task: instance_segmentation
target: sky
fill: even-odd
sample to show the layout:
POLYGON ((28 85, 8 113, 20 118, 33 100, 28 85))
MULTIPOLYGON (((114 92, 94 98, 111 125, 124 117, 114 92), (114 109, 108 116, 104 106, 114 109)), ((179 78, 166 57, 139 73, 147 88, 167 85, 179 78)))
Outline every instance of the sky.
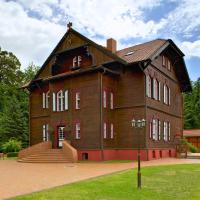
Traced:
POLYGON ((19 59, 24 70, 32 61, 36 65, 41 66, 64 34, 67 30, 67 24, 70 20, 73 24, 73 28, 87 37, 102 45, 106 46, 106 39, 111 37, 117 40, 117 46, 118 50, 126 47, 145 42, 158 38, 168 39, 172 39, 185 55, 185 61, 191 80, 195 81, 200 75, 200 2, 197 0, 109 0, 0 0, 0 47, 4 50, 13 52, 19 59))

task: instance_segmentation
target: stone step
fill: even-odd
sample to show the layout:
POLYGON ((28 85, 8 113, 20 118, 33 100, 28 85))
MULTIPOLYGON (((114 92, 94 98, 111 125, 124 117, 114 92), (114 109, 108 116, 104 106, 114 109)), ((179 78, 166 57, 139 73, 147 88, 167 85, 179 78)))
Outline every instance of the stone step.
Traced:
POLYGON ((62 149, 49 149, 45 151, 40 152, 42 151, 35 152, 31 155, 25 158, 20 159, 18 160, 19 162, 34 163, 68 163, 72 162, 71 156, 69 152, 69 155, 65 153, 66 154, 64 154, 62 149))
POLYGON ((71 161, 65 160, 53 161, 55 160, 34 160, 36 161, 30 160, 18 160, 18 162, 29 163, 71 163, 71 161))

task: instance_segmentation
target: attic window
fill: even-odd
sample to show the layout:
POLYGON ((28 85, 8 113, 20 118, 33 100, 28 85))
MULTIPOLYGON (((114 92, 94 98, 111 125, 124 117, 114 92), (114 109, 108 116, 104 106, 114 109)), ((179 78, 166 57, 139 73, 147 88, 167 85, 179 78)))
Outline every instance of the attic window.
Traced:
POLYGON ((133 55, 132 54, 136 51, 131 51, 127 53, 126 52, 125 56, 133 55))

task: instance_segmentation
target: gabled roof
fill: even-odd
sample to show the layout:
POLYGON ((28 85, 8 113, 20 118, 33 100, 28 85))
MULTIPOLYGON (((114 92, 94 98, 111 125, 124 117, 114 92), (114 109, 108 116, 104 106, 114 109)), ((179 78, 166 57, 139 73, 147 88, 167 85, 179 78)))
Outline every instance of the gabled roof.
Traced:
POLYGON ((140 44, 130 47, 117 51, 117 55, 124 60, 129 63, 133 63, 147 60, 160 48, 165 44, 167 43, 167 40, 159 39, 157 39, 155 40, 141 44, 140 44))
POLYGON ((84 36, 78 32, 71 28, 64 34, 64 35, 60 41, 58 43, 46 60, 34 78, 35 79, 36 79, 42 70, 45 66, 50 60, 56 52, 58 48, 69 34, 72 33, 73 33, 84 40, 89 44, 93 45, 94 46, 101 51, 102 51, 107 55, 115 60, 116 60, 124 64, 126 64, 126 62, 118 56, 110 51, 106 48, 96 43, 88 38, 84 36))
MULTIPOLYGON (((70 33, 72 33, 76 35, 85 41, 89 45, 91 45, 98 49, 111 58, 115 61, 116 61, 124 65, 130 65, 135 63, 148 61, 150 62, 152 61, 158 56, 166 49, 170 47, 179 55, 179 59, 178 63, 175 68, 175 71, 178 78, 181 86, 181 90, 184 92, 189 91, 193 90, 192 89, 189 77, 185 63, 183 57, 184 55, 179 48, 175 45, 173 41, 169 39, 168 40, 162 39, 158 39, 148 42, 130 47, 120 50, 115 53, 112 53, 111 51, 104 47, 94 42, 73 29, 71 27, 64 35, 44 63, 41 68, 38 72, 33 80, 37 79, 38 76, 42 70, 50 60, 56 53, 59 47, 68 35, 70 33)), ((66 49, 62 51, 67 51, 66 49)), ((31 81, 29 85, 32 83, 31 81)))

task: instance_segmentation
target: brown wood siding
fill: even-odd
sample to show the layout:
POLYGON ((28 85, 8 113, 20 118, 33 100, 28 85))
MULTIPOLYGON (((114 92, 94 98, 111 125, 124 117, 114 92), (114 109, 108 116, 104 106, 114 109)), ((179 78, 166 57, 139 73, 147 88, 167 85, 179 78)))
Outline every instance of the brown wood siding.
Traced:
POLYGON ((32 94, 31 102, 35 102, 30 106, 32 107, 31 118, 31 125, 32 145, 38 142, 42 135, 42 126, 44 122, 40 123, 42 122, 44 117, 49 115, 49 123, 52 127, 55 133, 57 126, 62 125, 66 125, 66 139, 70 140, 75 148, 99 148, 100 134, 99 136, 100 129, 99 125, 100 121, 99 109, 100 109, 99 93, 95 91, 97 91, 99 86, 98 83, 98 73, 95 73, 86 75, 67 79, 50 83, 50 104, 49 109, 42 109, 42 93, 38 93, 35 95, 32 94), (58 92, 60 89, 69 91, 69 110, 61 112, 52 112, 52 92, 58 92), (75 110, 75 92, 78 91, 81 93, 81 106, 80 110, 75 110), (81 125, 81 139, 75 139, 75 123, 80 121, 81 125), (45 110, 49 111, 48 115, 44 115, 45 110), (38 118, 37 122, 35 118, 38 118))
POLYGON ((152 78, 156 78, 157 80, 161 82, 161 99, 160 101, 152 99, 153 98, 146 97, 147 113, 147 119, 148 125, 146 135, 147 144, 149 148, 164 148, 171 147, 173 146, 174 138, 177 133, 182 134, 183 132, 183 101, 182 94, 180 90, 180 86, 174 70, 173 66, 172 66, 170 71, 165 67, 162 66, 162 58, 160 55, 145 71, 145 73, 150 75, 152 78), (158 118, 161 122, 161 141, 153 141, 153 140, 149 138, 149 125, 150 121, 154 118, 158 118), (163 141, 163 121, 169 121, 171 125, 171 141, 167 142, 163 141), (164 96, 163 85, 166 84, 170 89, 170 94, 171 92, 170 98, 171 104, 169 105, 164 104, 164 96))
MULTIPOLYGON (((82 39, 74 34, 71 34, 67 36, 64 41, 57 49, 55 53, 56 53, 62 50, 69 48, 71 48, 82 45, 87 44, 87 42, 82 39), (70 45, 69 40, 71 40, 71 44, 70 45)), ((105 62, 112 61, 113 59, 103 53, 103 52, 92 46, 89 46, 89 52, 92 56, 93 61, 92 65, 99 65, 105 62)), ((47 64, 40 73, 38 77, 38 78, 42 78, 47 77, 51 75, 51 71, 52 61, 51 61, 47 63, 47 64)), ((88 67, 91 66, 90 64, 88 67)))

